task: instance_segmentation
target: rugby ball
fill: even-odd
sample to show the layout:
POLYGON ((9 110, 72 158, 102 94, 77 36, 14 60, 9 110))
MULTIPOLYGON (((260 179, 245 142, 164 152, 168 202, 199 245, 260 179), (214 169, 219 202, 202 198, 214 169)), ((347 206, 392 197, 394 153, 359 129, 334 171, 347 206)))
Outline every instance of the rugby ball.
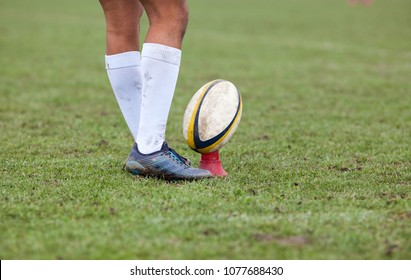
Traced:
POLYGON ((194 95, 191 99, 185 111, 183 122, 183 134, 189 147, 195 151, 204 154, 213 152, 218 150, 226 144, 233 135, 239 125, 242 112, 242 100, 239 92, 234 84, 225 80, 213 80, 201 87, 194 95))

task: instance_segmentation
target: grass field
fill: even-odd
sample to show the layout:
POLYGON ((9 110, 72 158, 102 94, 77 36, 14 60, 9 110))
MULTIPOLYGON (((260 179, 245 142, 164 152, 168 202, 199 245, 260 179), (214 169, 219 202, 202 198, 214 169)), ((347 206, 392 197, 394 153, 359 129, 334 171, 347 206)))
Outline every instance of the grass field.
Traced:
POLYGON ((268 0, 224 0, 190 1, 190 24, 185 38, 180 76, 168 123, 167 138, 172 147, 198 164, 199 156, 187 148, 182 135, 182 119, 185 107, 192 95, 201 85, 215 78, 231 79, 241 91, 244 103, 242 122, 231 142, 220 151, 223 164, 229 174, 228 178, 194 182, 169 183, 154 179, 135 179, 120 170, 133 142, 111 90, 104 67, 105 37, 103 14, 97 1, 8 0, 0 2, 0 210, 0 259, 411 259, 411 2, 407 0, 375 0, 372 6, 350 6, 343 0, 278 1, 268 0))

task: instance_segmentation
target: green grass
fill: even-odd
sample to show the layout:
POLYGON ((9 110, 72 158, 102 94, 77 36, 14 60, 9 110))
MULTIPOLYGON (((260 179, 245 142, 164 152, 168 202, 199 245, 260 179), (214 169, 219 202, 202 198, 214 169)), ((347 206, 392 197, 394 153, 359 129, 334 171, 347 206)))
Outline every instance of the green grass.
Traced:
POLYGON ((103 15, 97 1, 32 1, 15 0, 1 2, 0 7, 0 253, 0 259, 411 259, 411 31, 410 0, 376 1, 369 7, 347 5, 345 1, 313 0, 309 1, 235 0, 190 1, 190 23, 184 44, 181 72, 168 124, 167 139, 172 146, 198 164, 199 157, 184 144, 181 128, 184 109, 192 94, 202 85, 212 79, 221 78, 233 81, 241 91, 244 103, 242 122, 231 142, 221 150, 221 158, 230 177, 196 182, 169 183, 153 179, 135 179, 121 171, 122 163, 131 148, 132 140, 111 90, 104 67, 105 36, 103 15))

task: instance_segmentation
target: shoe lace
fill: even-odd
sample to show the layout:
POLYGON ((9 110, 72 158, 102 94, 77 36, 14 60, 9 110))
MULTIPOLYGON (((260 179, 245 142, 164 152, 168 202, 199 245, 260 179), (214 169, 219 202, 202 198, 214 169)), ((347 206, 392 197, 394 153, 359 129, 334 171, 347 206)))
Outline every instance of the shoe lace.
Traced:
POLYGON ((169 147, 168 150, 168 152, 172 155, 179 161, 183 164, 187 166, 191 165, 190 164, 190 163, 189 159, 186 158, 180 155, 173 149, 169 147))

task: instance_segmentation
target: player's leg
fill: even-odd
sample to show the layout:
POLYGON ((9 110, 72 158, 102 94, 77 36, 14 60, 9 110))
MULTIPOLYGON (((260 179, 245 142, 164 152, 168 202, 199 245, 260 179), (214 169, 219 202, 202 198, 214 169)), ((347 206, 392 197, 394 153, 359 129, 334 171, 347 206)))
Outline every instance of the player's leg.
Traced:
POLYGON ((181 57, 181 47, 182 41, 188 20, 188 10, 186 0, 140 0, 148 16, 150 25, 142 51, 143 90, 142 105, 142 111, 139 132, 137 139, 140 151, 145 154, 151 153, 160 150, 165 139, 165 134, 167 121, 176 85, 179 72, 181 57))
POLYGON ((165 1, 161 0, 140 0, 144 7, 149 18, 150 26, 146 37, 145 42, 150 43, 156 43, 179 49, 181 49, 183 39, 187 26, 189 17, 188 6, 186 0, 169 0, 165 1))
POLYGON ((143 8, 141 4, 138 0, 100 0, 106 19, 106 35, 107 45, 105 61, 107 71, 111 85, 123 115, 130 130, 136 140, 140 119, 141 95, 142 87, 141 61, 139 49, 139 40, 140 18, 143 12, 143 8))
POLYGON ((168 147, 165 141, 165 135, 167 120, 173 97, 179 71, 181 56, 181 46, 188 19, 187 5, 185 0, 140 0, 144 7, 149 18, 150 26, 142 52, 143 91, 140 122, 136 143, 133 148, 126 163, 127 170, 136 175, 148 175, 161 177, 167 179, 182 179, 187 180, 211 177, 211 173, 205 170, 190 167, 187 160, 179 155, 172 149, 168 147))
POLYGON ((134 51, 139 50, 139 42, 140 20, 144 9, 139 0, 99 0, 100 4, 103 9, 106 20, 106 35, 107 49, 106 54, 109 55, 121 53, 129 51, 134 51))

